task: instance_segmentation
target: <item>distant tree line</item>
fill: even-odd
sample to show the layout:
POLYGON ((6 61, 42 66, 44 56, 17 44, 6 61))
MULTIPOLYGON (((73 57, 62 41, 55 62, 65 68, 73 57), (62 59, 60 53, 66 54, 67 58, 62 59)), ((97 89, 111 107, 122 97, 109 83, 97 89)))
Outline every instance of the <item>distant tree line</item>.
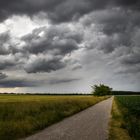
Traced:
POLYGON ((103 84, 91 86, 92 88, 92 92, 90 93, 0 93, 0 95, 6 95, 4 94, 11 95, 51 95, 49 96, 56 95, 54 96, 58 95, 57 96, 65 95, 69 96, 72 95, 79 96, 77 95, 89 96, 93 95, 98 96, 113 95, 140 95, 140 92, 130 91, 113 91, 112 88, 109 87, 109 86, 103 84))
POLYGON ((0 93, 0 95, 43 95, 41 96, 45 95, 52 96, 52 95, 59 96, 64 96, 62 95, 69 96, 76 96, 80 95, 85 96, 91 96, 91 94, 89 93, 0 93))
POLYGON ((112 91, 112 94, 115 95, 140 95, 140 92, 130 91, 112 91))

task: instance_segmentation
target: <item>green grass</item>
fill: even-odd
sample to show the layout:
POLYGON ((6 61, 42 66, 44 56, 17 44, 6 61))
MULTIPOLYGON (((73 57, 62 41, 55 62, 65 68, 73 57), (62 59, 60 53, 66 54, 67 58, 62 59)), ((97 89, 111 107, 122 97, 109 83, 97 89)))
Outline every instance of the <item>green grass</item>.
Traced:
POLYGON ((55 96, 35 95, 0 95, 0 140, 16 140, 16 139, 24 137, 34 133, 52 124, 61 120, 66 117, 78 112, 98 102, 107 98, 109 97, 104 97, 84 96, 55 96))
POLYGON ((110 125, 110 132, 109 139, 112 140, 139 140, 140 136, 140 96, 116 96, 113 104, 112 113, 112 117, 110 125))

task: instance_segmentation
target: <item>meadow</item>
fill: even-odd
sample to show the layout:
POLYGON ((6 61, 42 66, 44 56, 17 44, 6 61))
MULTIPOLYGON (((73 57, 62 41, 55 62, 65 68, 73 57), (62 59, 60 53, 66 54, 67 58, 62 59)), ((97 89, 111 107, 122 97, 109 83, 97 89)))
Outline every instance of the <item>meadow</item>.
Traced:
POLYGON ((109 97, 84 96, 80 95, 74 96, 64 96, 38 95, 0 95, 0 140, 14 140, 25 137, 39 131, 40 130, 48 126, 65 118, 95 104, 109 97))
POLYGON ((140 138, 140 96, 116 96, 113 104, 112 113, 112 117, 110 133, 110 140, 139 140, 140 138))

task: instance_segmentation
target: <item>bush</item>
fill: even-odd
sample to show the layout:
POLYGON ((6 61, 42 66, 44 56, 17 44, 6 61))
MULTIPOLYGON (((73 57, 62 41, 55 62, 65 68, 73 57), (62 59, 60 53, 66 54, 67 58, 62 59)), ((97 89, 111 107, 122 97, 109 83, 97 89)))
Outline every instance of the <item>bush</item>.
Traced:
POLYGON ((112 94, 112 88, 110 88, 110 87, 103 84, 99 84, 101 85, 96 85, 92 86, 93 92, 92 91, 93 95, 99 96, 110 95, 112 94))

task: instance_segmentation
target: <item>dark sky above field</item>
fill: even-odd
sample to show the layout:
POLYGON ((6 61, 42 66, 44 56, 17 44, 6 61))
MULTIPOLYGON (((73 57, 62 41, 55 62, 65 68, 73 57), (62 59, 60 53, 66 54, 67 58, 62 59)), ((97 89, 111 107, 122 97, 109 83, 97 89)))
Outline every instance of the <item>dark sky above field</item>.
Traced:
POLYGON ((140 91, 140 0, 0 0, 0 92, 88 92, 91 90, 90 86, 96 84, 102 83, 110 86, 116 90, 129 90, 140 91))

